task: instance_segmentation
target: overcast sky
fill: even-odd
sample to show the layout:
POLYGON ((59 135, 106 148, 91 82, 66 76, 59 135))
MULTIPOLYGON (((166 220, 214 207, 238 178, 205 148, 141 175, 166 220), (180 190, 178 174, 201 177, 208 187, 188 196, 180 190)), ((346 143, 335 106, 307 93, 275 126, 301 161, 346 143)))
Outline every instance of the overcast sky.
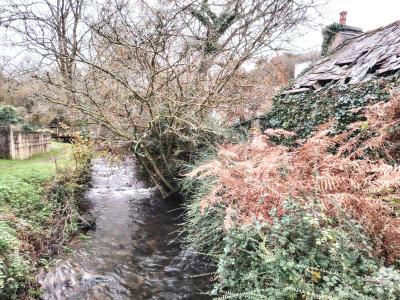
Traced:
MULTIPOLYGON (((325 26, 339 21, 339 12, 343 11, 347 11, 347 25, 359 27, 366 31, 372 30, 379 27, 387 25, 395 21, 400 20, 400 0, 332 0, 323 11, 324 18, 323 22, 325 26)), ((323 26, 321 24, 320 28, 309 34, 307 36, 297 43, 302 49, 319 49, 322 40, 321 31, 323 26)))
MULTIPOLYGON (((321 13, 323 14, 323 18, 315 21, 319 24, 316 29, 312 30, 304 36, 301 37, 297 40, 291 40, 297 52, 303 52, 313 50, 319 50, 322 40, 321 30, 325 26, 339 21, 339 12, 343 11, 347 11, 347 25, 359 27, 366 31, 372 30, 379 27, 387 25, 395 21, 400 20, 400 0, 330 0, 327 6, 321 9, 321 13)), ((13 57, 16 53, 15 49, 4 48, 1 42, 0 45, 0 56, 13 57)), ((0 30, 0 35, 3 33, 0 30)))

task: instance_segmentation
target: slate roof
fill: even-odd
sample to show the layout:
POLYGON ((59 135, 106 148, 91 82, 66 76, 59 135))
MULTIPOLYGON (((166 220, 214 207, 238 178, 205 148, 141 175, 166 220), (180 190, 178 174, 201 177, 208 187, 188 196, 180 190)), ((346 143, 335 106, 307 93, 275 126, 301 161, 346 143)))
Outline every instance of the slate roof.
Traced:
POLYGON ((313 63, 310 69, 306 71, 303 75, 297 78, 284 94, 296 93, 314 89, 317 90, 328 83, 333 81, 343 83, 357 83, 367 81, 375 76, 384 76, 392 73, 400 69, 400 20, 386 26, 357 36, 346 41, 332 52, 328 55, 313 63))

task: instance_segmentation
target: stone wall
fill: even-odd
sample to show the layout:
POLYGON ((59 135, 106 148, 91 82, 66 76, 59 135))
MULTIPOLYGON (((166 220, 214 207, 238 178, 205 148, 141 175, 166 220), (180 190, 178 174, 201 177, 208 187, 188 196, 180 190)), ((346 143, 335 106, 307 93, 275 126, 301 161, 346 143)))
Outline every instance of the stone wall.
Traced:
POLYGON ((0 126, 0 158, 19 159, 26 159, 36 154, 48 152, 51 148, 51 136, 49 133, 37 132, 26 132, 15 126, 5 125, 0 126))

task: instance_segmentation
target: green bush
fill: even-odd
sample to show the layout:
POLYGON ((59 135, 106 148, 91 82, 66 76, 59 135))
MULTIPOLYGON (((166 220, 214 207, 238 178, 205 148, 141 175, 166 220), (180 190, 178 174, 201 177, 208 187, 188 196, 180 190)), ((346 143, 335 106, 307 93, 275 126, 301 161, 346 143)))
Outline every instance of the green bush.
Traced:
POLYGON ((12 106, 7 105, 3 106, 0 106, 0 124, 16 124, 21 122, 23 120, 22 119, 18 114, 17 110, 12 106))
POLYGON ((200 251, 206 251, 213 258, 217 265, 215 274, 217 278, 211 294, 222 299, 400 299, 400 274, 397 270, 383 266, 370 252, 370 242, 359 226, 349 221, 340 225, 337 220, 328 217, 314 204, 304 207, 289 201, 286 205, 287 215, 273 217, 272 223, 259 223, 256 219, 252 225, 238 225, 225 232, 221 231, 223 216, 216 208, 206 210, 202 215, 194 202, 190 207, 189 216, 190 222, 186 224, 190 238, 200 251), (210 248, 210 243, 215 246, 210 248))
POLYGON ((30 261, 16 253, 14 254, 10 254, 6 256, 0 260, 0 295, 1 299, 18 299, 19 294, 18 293, 20 289, 32 283, 33 279, 30 275, 31 270, 30 261))
POLYGON ((16 251, 18 249, 19 243, 19 242, 16 235, 17 235, 16 231, 12 228, 8 222, 4 221, 0 221, 0 254, 4 254, 10 252, 16 251))
POLYGON ((32 131, 38 128, 24 121, 23 119, 18 113, 15 107, 7 105, 3 106, 0 106, 0 124, 20 124, 23 131, 32 131))
POLYGON ((4 208, 8 208, 16 217, 24 220, 34 226, 40 226, 49 218, 51 211, 51 205, 47 202, 43 200, 45 193, 42 181, 37 178, 27 178, 21 179, 14 176, 1 177, 0 188, 0 206, 4 208))
MULTIPOLYGON (((203 196, 209 193, 214 184, 214 180, 207 178, 200 180, 186 176, 180 183, 181 190, 185 195, 188 200, 185 202, 186 210, 185 222, 180 233, 183 241, 188 245, 204 252, 213 255, 222 251, 223 245, 223 238, 224 234, 223 230, 224 212, 224 208, 220 205, 210 206, 203 210, 201 206, 201 200, 203 196)), ((214 151, 210 150, 207 152, 203 152, 196 165, 192 166, 193 169, 202 164, 202 162, 207 161, 216 154, 214 151)))
POLYGON ((20 243, 17 232, 12 226, 11 222, 0 221, 0 299, 16 299, 19 289, 28 283, 30 279, 28 275, 30 271, 29 260, 20 255, 19 250, 20 243))

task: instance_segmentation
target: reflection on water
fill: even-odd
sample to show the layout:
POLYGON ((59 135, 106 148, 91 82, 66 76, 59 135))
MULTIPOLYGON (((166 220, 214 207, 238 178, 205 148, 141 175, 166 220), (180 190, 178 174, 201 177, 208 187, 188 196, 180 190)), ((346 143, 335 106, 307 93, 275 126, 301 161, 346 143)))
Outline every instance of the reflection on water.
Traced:
POLYGON ((199 294, 208 287, 209 283, 205 277, 193 277, 193 275, 204 272, 204 264, 196 262, 196 269, 189 266, 193 256, 183 251, 177 243, 171 241, 176 237, 177 221, 180 212, 177 204, 158 199, 153 190, 148 188, 139 180, 133 163, 128 161, 122 166, 110 166, 102 160, 95 160, 93 168, 92 181, 93 187, 87 192, 87 197, 93 204, 93 213, 96 217, 96 229, 88 233, 89 240, 72 243, 73 253, 65 256, 47 273, 40 276, 39 280, 44 291, 43 299, 192 299, 206 299, 199 294))

